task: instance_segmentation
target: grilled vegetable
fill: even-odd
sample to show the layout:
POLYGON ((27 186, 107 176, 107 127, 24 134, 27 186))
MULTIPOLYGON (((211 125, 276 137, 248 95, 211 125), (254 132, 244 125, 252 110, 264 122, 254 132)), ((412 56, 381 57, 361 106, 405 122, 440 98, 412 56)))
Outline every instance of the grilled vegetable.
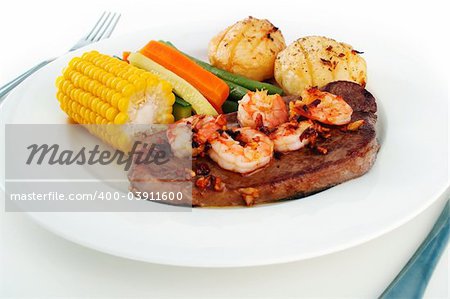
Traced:
POLYGON ((176 97, 175 102, 173 106, 173 114, 175 118, 176 121, 181 120, 179 119, 190 117, 192 114, 192 106, 187 102, 177 96, 176 97))
POLYGON ((223 113, 229 113, 236 112, 238 110, 238 106, 239 106, 237 102, 233 101, 225 101, 222 107, 223 113))
POLYGON ((349 45, 341 43, 329 38, 317 36, 309 36, 298 40, 291 44, 284 50, 278 54, 275 64, 275 78, 279 85, 283 87, 284 91, 289 94, 300 95, 304 89, 316 86, 319 88, 333 81, 343 80, 356 82, 364 86, 366 82, 366 64, 363 58, 349 45))
POLYGON ((175 49, 163 43, 156 41, 150 41, 145 47, 140 50, 140 53, 151 59, 165 68, 171 71, 184 79, 197 89, 202 94, 206 97, 216 110, 220 112, 220 107, 227 98, 229 93, 229 88, 225 82, 211 73, 205 70, 175 49))
POLYGON ((192 105, 193 110, 198 114, 212 115, 216 115, 218 114, 216 110, 200 92, 185 80, 157 63, 156 62, 140 53, 131 53, 128 58, 129 62, 133 65, 153 73, 172 84, 174 92, 179 96, 192 105))
MULTIPOLYGON (((190 56, 186 53, 180 52, 208 71, 225 80, 226 84, 230 82, 248 89, 252 91, 263 90, 267 90, 269 94, 278 94, 282 95, 284 90, 274 85, 249 79, 245 77, 239 75, 233 74, 224 70, 214 67, 209 64, 194 57, 190 56)), ((175 47, 171 42, 165 41, 164 43, 175 48, 175 47)))

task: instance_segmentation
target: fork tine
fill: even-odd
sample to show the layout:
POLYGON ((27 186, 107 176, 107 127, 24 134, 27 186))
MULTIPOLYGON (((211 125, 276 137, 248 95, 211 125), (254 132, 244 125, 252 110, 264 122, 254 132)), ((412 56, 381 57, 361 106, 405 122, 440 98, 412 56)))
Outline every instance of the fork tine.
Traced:
POLYGON ((85 37, 86 40, 88 40, 90 36, 94 33, 96 29, 99 25, 102 20, 106 14, 108 12, 104 11, 101 16, 96 23, 92 29, 85 37))
POLYGON ((106 17, 103 21, 104 22, 101 22, 100 26, 97 26, 97 28, 94 33, 95 34, 88 39, 88 40, 93 41, 95 41, 96 37, 105 24, 107 22, 111 15, 111 11, 110 13, 109 11, 106 17))
POLYGON ((116 19, 112 25, 106 33, 107 34, 103 37, 105 38, 109 38, 114 30, 119 20, 120 20, 121 14, 118 14, 116 19))
POLYGON ((119 18, 120 18, 120 14, 118 14, 114 13, 106 26, 104 27, 102 32, 97 37, 95 41, 98 41, 104 38, 104 36, 109 37, 107 36, 106 36, 108 31, 110 32, 109 35, 110 35, 112 31, 109 29, 114 29, 114 28, 117 23, 119 18))
POLYGON ((92 43, 108 37, 111 35, 117 24, 121 15, 118 13, 114 13, 105 11, 98 20, 95 25, 91 32, 80 40, 68 50, 73 51, 92 43))

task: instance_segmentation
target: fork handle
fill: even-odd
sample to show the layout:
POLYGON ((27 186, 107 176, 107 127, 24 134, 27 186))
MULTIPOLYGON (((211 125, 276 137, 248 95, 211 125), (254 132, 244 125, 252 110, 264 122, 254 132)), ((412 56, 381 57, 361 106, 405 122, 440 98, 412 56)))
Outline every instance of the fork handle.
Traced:
POLYGON ((28 70, 11 81, 0 88, 0 99, 1 97, 0 102, 5 98, 3 98, 6 94, 7 94, 14 88, 22 82, 32 74, 34 73, 41 68, 51 62, 55 60, 55 58, 51 58, 41 62, 28 70))
POLYGON ((436 265, 446 246, 449 238, 450 230, 450 219, 449 200, 446 205, 430 233, 407 264, 378 299, 411 298, 422 298, 427 285, 436 265))

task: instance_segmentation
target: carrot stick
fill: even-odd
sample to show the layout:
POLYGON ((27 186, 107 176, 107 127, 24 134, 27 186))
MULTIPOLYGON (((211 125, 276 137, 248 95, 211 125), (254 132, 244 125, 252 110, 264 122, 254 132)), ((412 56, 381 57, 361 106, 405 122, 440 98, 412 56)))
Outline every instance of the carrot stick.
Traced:
POLYGON ((215 109, 220 113, 222 104, 224 103, 228 96, 229 92, 229 87, 224 81, 201 67, 177 50, 160 42, 155 41, 151 41, 139 51, 141 53, 184 79, 197 89, 200 93, 204 95, 215 109))
POLYGON ((129 62, 128 61, 128 58, 131 52, 129 51, 124 51, 122 56, 122 60, 125 61, 129 62))

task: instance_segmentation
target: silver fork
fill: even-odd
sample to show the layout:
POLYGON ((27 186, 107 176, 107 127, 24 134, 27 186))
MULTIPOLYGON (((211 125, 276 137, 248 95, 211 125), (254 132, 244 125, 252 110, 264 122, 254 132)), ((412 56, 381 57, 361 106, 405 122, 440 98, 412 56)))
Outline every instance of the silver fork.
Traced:
MULTIPOLYGON (((75 45, 70 48, 68 52, 70 52, 92 43, 97 42, 103 39, 110 37, 116 26, 119 20, 121 15, 118 13, 113 13, 105 11, 98 20, 90 32, 85 36, 78 41, 75 45)), ((5 95, 9 93, 9 92, 23 81, 32 74, 44 66, 53 61, 58 57, 54 57, 43 61, 25 72, 8 83, 0 88, 0 103, 1 103, 5 95)))

